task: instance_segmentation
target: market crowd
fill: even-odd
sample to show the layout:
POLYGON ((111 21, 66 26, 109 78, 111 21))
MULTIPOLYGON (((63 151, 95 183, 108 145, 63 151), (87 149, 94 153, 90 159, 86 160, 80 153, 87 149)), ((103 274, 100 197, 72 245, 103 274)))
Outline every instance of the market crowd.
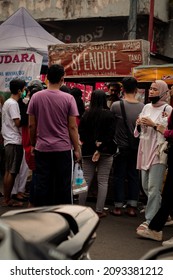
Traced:
MULTIPOLYGON (((17 78, 10 81, 10 88, 11 96, 5 102, 1 98, 1 171, 3 178, 3 195, 2 207, 22 207, 23 201, 28 200, 28 207, 46 206, 60 204, 73 204, 73 196, 72 187, 74 166, 76 162, 80 163, 89 190, 78 194, 78 201, 79 205, 86 205, 89 191, 95 174, 97 178, 97 190, 95 210, 100 219, 110 214, 114 216, 127 215, 132 218, 138 215, 138 204, 141 192, 145 195, 146 203, 144 210, 145 214, 145 221, 137 227, 136 232, 138 236, 159 241, 163 240, 163 227, 167 224, 173 224, 171 216, 173 203, 173 192, 171 175, 173 154, 173 117, 172 106, 168 104, 170 98, 168 85, 163 80, 157 80, 152 82, 148 93, 149 101, 145 104, 136 98, 138 91, 136 78, 126 77, 120 82, 109 82, 107 92, 100 90, 93 90, 89 107, 85 108, 82 98, 82 91, 78 88, 68 88, 64 83, 65 72, 63 66, 55 64, 48 68, 47 77, 48 83, 47 87, 39 80, 35 79, 27 85, 25 81, 17 78), (105 203, 107 196, 109 184, 110 172, 112 176, 112 182, 114 207, 109 212, 105 210, 105 203), (31 176, 27 192, 26 188, 29 172, 31 176), (165 176, 166 180, 163 185, 165 176)), ((163 246, 173 244, 173 239, 163 242, 163 246)))

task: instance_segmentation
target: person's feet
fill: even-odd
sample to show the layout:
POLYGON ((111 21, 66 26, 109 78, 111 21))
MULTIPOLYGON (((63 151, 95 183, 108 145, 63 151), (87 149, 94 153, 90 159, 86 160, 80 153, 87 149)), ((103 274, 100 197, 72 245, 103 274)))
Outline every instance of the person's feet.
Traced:
MULTIPOLYGON (((125 212, 128 216, 132 217, 136 217, 137 215, 137 209, 135 207, 127 206, 126 210, 125 208, 125 212)), ((120 216, 124 213, 123 212, 122 208, 118 207, 115 207, 114 209, 110 211, 110 214, 116 216, 120 216)))
POLYGON ((168 218, 165 224, 165 226, 172 226, 173 224, 173 220, 171 216, 168 216, 168 218))
POLYGON ((139 225, 136 230, 136 231, 141 230, 149 229, 148 228, 149 224, 145 221, 139 225))
POLYGON ((125 213, 131 217, 136 217, 137 216, 137 212, 135 207, 128 206, 126 209, 125 213))
POLYGON ((12 195, 12 199, 24 202, 27 201, 28 201, 28 196, 25 195, 25 193, 18 192, 20 193, 14 194, 12 195))
POLYGON ((110 211, 110 214, 114 216, 121 216, 122 214, 122 209, 118 207, 116 207, 110 211))
POLYGON ((4 207, 22 207, 23 205, 23 203, 18 201, 16 201, 12 199, 11 199, 7 201, 4 200, 4 202, 3 200, 1 206, 4 207))
POLYGON ((170 238, 170 239, 162 242, 162 245, 165 246, 171 246, 172 248, 173 244, 173 237, 170 238))
POLYGON ((146 228, 142 230, 137 230, 137 235, 141 237, 148 238, 146 239, 151 239, 157 241, 162 241, 163 235, 162 231, 157 232, 157 231, 152 230, 148 228, 146 228))
POLYGON ((107 213, 104 211, 100 212, 96 211, 97 214, 99 218, 103 218, 107 216, 107 213))

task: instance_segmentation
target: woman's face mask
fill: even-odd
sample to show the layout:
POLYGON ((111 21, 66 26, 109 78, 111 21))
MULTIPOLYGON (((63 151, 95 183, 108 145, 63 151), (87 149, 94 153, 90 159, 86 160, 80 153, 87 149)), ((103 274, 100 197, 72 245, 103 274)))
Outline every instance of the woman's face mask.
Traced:
POLYGON ((154 83, 152 83, 150 88, 149 91, 149 98, 151 103, 154 104, 158 102, 160 100, 159 91, 156 84, 154 83))
POLYGON ((160 96, 150 96, 149 98, 152 104, 156 104, 160 99, 160 96))
POLYGON ((26 97, 27 93, 26 94, 26 90, 24 90, 21 95, 21 97, 22 99, 26 97))

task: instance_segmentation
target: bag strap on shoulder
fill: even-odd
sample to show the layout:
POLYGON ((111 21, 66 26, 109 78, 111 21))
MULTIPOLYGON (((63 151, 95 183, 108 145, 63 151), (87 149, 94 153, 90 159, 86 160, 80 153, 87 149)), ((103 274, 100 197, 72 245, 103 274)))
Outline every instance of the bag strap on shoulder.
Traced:
POLYGON ((129 128, 127 121, 127 117, 124 104, 123 100, 121 98, 120 103, 121 111, 124 123, 127 130, 129 144, 131 148, 133 146, 132 143, 133 143, 132 136, 132 135, 129 128))

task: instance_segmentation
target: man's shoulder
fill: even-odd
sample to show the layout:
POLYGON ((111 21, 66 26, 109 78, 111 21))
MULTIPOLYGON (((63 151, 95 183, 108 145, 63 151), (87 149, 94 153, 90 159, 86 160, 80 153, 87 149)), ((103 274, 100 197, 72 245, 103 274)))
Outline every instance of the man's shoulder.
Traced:
POLYGON ((113 102, 111 107, 114 108, 121 106, 120 105, 120 100, 115 101, 113 102))
POLYGON ((18 106, 18 102, 12 98, 8 98, 4 103, 2 109, 5 110, 5 109, 10 107, 14 105, 16 106, 16 103, 18 106))
POLYGON ((6 104, 12 103, 16 103, 16 99, 15 101, 14 99, 10 97, 11 98, 9 98, 4 102, 4 106, 6 104))
POLYGON ((137 104, 140 104, 138 106, 142 108, 146 105, 144 103, 139 101, 137 104))

